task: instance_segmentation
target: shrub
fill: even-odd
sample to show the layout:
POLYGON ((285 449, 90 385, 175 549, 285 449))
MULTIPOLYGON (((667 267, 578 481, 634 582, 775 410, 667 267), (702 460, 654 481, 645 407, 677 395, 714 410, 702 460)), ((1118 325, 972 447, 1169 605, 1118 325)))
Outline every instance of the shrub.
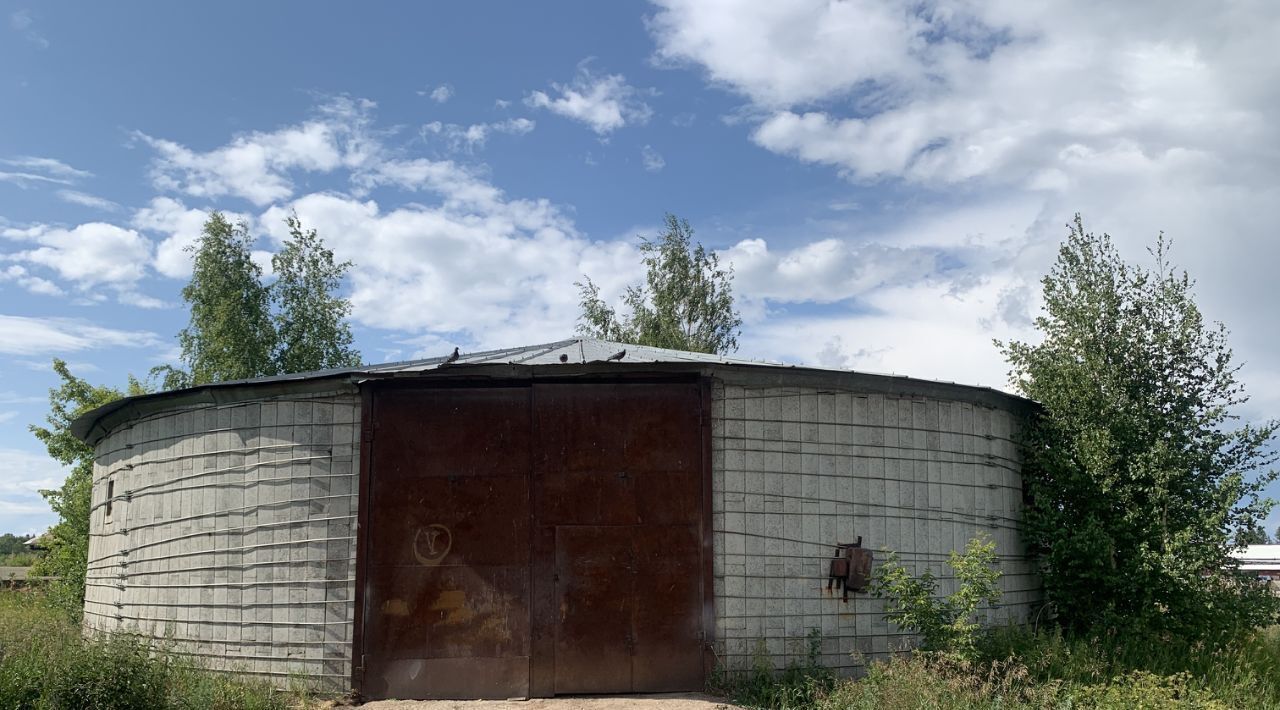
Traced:
POLYGON ((970 540, 963 555, 952 550, 947 561, 957 580, 957 589, 952 595, 937 597, 937 579, 927 570, 918 577, 912 577, 893 552, 889 552, 886 561, 875 571, 872 593, 887 600, 886 617, 899 626, 920 634, 923 650, 944 652, 963 659, 974 658, 977 633, 981 627, 975 617, 978 606, 997 602, 1001 593, 997 584, 1001 572, 993 566, 995 543, 981 536, 970 540))

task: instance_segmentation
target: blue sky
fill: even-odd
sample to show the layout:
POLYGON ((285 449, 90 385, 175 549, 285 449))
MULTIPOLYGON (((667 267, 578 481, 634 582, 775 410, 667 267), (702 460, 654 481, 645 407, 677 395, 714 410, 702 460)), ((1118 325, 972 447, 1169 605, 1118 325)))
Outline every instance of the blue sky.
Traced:
POLYGON ((1072 212, 1082 211, 1091 230, 1111 232, 1132 260, 1163 230, 1196 279, 1203 309, 1229 326, 1253 402, 1240 414, 1255 421, 1280 413, 1280 342, 1272 310, 1280 194, 1279 6, 1268 2, 1185 3, 969 2, 665 1, 654 3, 470 3, 372 6, 331 3, 0 4, 0 531, 40 530, 54 519, 35 491, 61 479, 26 427, 43 416, 53 356, 94 382, 116 384, 176 357, 175 334, 187 320, 178 294, 190 269, 185 251, 210 208, 248 221, 267 264, 291 208, 355 266, 348 281, 358 345, 370 362, 560 339, 573 333, 577 295, 572 282, 589 273, 612 299, 639 274, 635 246, 670 211, 690 220, 701 240, 732 265, 745 321, 739 355, 1002 386, 1006 369, 991 339, 1031 338, 1039 284, 1072 212))

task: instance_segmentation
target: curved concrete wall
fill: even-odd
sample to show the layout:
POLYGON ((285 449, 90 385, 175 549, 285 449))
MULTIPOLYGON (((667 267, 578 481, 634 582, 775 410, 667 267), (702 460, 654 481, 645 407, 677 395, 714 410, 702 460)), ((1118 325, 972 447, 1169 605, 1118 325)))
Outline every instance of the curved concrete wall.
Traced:
POLYGON ((84 624, 90 629, 123 631, 172 640, 176 651, 198 657, 209 667, 257 674, 282 684, 293 674, 312 676, 335 689, 350 687, 360 398, 350 387, 346 392, 285 396, 232 404, 191 406, 159 412, 119 426, 97 444, 84 624))
MULTIPOLYGON (((945 557, 980 532, 996 540, 1004 594, 999 606, 983 611, 996 623, 1028 617, 1040 601, 1040 581, 1018 538, 1022 499, 1015 435, 1023 402, 988 390, 845 373, 712 366, 712 483, 715 650, 726 669, 750 668, 759 644, 778 666, 802 656, 810 629, 822 632, 822 662, 848 675, 858 672, 863 662, 906 648, 912 639, 885 620, 881 600, 853 593, 847 604, 826 593, 826 569, 835 545, 863 537, 864 547, 896 550, 915 574, 930 569, 948 593, 953 587, 945 557)), ((313 676, 335 690, 350 688, 361 399, 351 386, 327 392, 289 394, 234 403, 174 406, 116 426, 97 446, 85 624, 90 629, 127 631, 172 640, 178 651, 200 657, 210 667, 254 673, 284 684, 291 674, 313 676)))
POLYGON ((1020 466, 1013 438, 1020 417, 1000 405, 1017 401, 975 389, 970 402, 957 398, 958 388, 904 380, 899 394, 892 385, 860 390, 857 380, 832 376, 828 384, 814 377, 741 377, 718 380, 713 387, 713 480, 714 572, 718 660, 729 669, 749 669, 759 643, 777 665, 802 658, 810 628, 822 632, 822 663, 846 674, 858 673, 862 663, 854 652, 869 660, 906 648, 912 639, 884 619, 883 602, 866 594, 851 594, 847 604, 826 592, 828 563, 836 543, 852 543, 860 534, 882 563, 881 549, 893 549, 916 575, 927 569, 940 578, 940 593, 955 589, 946 560, 950 550, 962 550, 970 538, 982 532, 996 541, 1003 596, 997 607, 982 610, 994 624, 1026 617, 1038 604, 1040 581, 1018 538, 1022 504, 1020 466))

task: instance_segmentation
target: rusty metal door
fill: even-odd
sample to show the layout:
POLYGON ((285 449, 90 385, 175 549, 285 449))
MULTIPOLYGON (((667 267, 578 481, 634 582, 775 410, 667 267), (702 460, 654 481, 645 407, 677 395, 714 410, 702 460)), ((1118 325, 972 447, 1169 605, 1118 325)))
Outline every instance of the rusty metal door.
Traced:
POLYGON ((366 505, 362 647, 363 659, 362 694, 376 698, 510 698, 529 694, 529 557, 530 391, 528 387, 444 388, 380 389, 373 394, 373 431, 366 505))
POLYGON ((534 646, 533 687, 535 694, 552 694, 697 690, 703 688, 703 505, 701 399, 697 384, 535 384, 534 389, 534 646))
POLYGON ((501 698, 558 694, 695 690, 703 688, 703 634, 710 594, 707 565, 710 553, 705 526, 703 398, 699 383, 620 383, 578 382, 503 386, 373 388, 367 407, 362 500, 360 618, 356 621, 360 693, 371 698, 501 698))

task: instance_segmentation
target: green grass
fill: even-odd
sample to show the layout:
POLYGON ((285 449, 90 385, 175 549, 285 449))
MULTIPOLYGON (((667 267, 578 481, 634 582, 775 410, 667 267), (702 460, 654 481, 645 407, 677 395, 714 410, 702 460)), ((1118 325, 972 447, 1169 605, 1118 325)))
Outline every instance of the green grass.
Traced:
POLYGON ((298 700, 279 692, 264 682, 206 670, 153 644, 129 636, 99 634, 85 639, 77 622, 47 603, 40 590, 11 590, 0 592, 0 708, 66 710, 89 709, 146 710, 282 710, 299 705, 298 700))
POLYGON ((38 553, 32 552, 14 552, 9 554, 0 555, 0 567, 30 567, 41 557, 38 553))
MULTIPOLYGON (((1020 627, 995 630, 982 638, 979 661, 965 661, 939 654, 902 654, 889 661, 870 664, 863 679, 838 681, 816 665, 816 654, 780 673, 770 673, 771 661, 759 653, 753 671, 734 675, 718 673, 716 690, 747 707, 780 710, 902 710, 924 708, 940 710, 970 710, 1172 708, 1252 708, 1280 710, 1280 627, 1258 632, 1218 651, 1189 647, 1169 638, 1160 643, 1128 643, 1122 640, 1071 639, 1055 632, 1035 633, 1020 627)), ((816 649, 821 639, 810 637, 811 649, 816 649)))

